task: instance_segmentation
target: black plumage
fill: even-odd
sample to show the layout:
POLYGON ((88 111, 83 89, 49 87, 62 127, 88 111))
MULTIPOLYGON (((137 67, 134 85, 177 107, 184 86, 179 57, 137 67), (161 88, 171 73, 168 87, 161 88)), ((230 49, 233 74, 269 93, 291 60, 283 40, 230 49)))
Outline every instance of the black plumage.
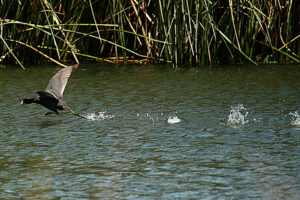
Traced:
MULTIPOLYGON (((69 66, 59 71, 51 78, 45 91, 37 91, 38 96, 35 97, 30 99, 23 99, 21 103, 21 104, 25 104, 36 103, 41 105, 47 108, 57 114, 59 114, 58 110, 62 110, 67 109, 71 111, 73 113, 66 101, 65 102, 62 98, 64 90, 67 84, 68 79, 70 76, 74 67, 75 66, 69 66)), ((47 113, 45 114, 49 114, 51 113, 47 113)))

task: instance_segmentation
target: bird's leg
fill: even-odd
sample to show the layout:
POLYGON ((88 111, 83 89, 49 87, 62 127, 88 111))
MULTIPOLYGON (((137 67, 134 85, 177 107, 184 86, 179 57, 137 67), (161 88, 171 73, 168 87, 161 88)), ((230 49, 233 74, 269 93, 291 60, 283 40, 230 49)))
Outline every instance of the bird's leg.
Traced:
POLYGON ((73 114, 77 114, 70 108, 69 111, 73 114))
POLYGON ((44 114, 46 115, 45 116, 52 114, 57 114, 53 112, 48 112, 44 114))
POLYGON ((84 118, 86 118, 80 114, 76 113, 70 108, 69 111, 73 114, 79 117, 84 118))

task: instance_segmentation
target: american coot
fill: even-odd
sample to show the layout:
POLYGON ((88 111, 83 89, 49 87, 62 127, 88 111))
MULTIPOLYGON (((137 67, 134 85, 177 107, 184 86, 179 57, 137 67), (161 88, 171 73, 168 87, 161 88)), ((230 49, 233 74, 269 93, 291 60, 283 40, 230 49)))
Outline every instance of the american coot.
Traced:
POLYGON ((74 67, 75 66, 69 66, 59 71, 51 78, 45 91, 37 91, 38 96, 35 97, 30 99, 23 99, 20 104, 26 104, 37 103, 47 108, 54 112, 49 112, 44 115, 47 115, 53 113, 59 114, 58 110, 62 110, 66 109, 70 111, 74 114, 80 116, 82 116, 73 112, 70 107, 62 98, 64 90, 67 84, 68 79, 70 76, 74 67))

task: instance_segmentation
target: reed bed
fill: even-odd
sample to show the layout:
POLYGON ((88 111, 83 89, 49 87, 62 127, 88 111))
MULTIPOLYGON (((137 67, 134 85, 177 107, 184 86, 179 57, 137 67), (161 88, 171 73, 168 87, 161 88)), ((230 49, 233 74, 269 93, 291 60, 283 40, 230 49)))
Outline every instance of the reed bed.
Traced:
POLYGON ((17 63, 24 68, 23 64, 34 64, 49 61, 64 66, 66 62, 78 63, 83 60, 118 63, 136 63, 159 62, 178 64, 201 64, 206 65, 250 62, 255 64, 262 63, 279 62, 283 63, 300 62, 300 19, 298 14, 300 10, 300 2, 293 0, 226 0, 222 1, 202 0, 106 0, 73 0, 69 1, 39 0, 2 0, 0 11, 0 30, 1 52, 0 63, 17 63))

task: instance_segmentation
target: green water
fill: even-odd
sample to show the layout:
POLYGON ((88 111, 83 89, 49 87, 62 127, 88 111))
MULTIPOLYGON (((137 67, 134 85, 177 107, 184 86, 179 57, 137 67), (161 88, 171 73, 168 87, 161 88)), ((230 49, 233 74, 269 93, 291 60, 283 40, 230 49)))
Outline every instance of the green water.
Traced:
POLYGON ((71 106, 73 110, 87 117, 82 119, 64 110, 58 115, 43 116, 48 110, 39 105, 20 105, 21 99, 35 97, 35 91, 46 88, 48 81, 60 68, 53 66, 34 66, 25 71, 15 66, 0 68, 0 195, 1 199, 191 199, 300 199, 300 118, 298 114, 300 110, 300 69, 298 65, 237 66, 209 67, 190 67, 175 70, 168 66, 142 65, 124 65, 85 64, 73 72, 70 78, 63 97, 71 106))

